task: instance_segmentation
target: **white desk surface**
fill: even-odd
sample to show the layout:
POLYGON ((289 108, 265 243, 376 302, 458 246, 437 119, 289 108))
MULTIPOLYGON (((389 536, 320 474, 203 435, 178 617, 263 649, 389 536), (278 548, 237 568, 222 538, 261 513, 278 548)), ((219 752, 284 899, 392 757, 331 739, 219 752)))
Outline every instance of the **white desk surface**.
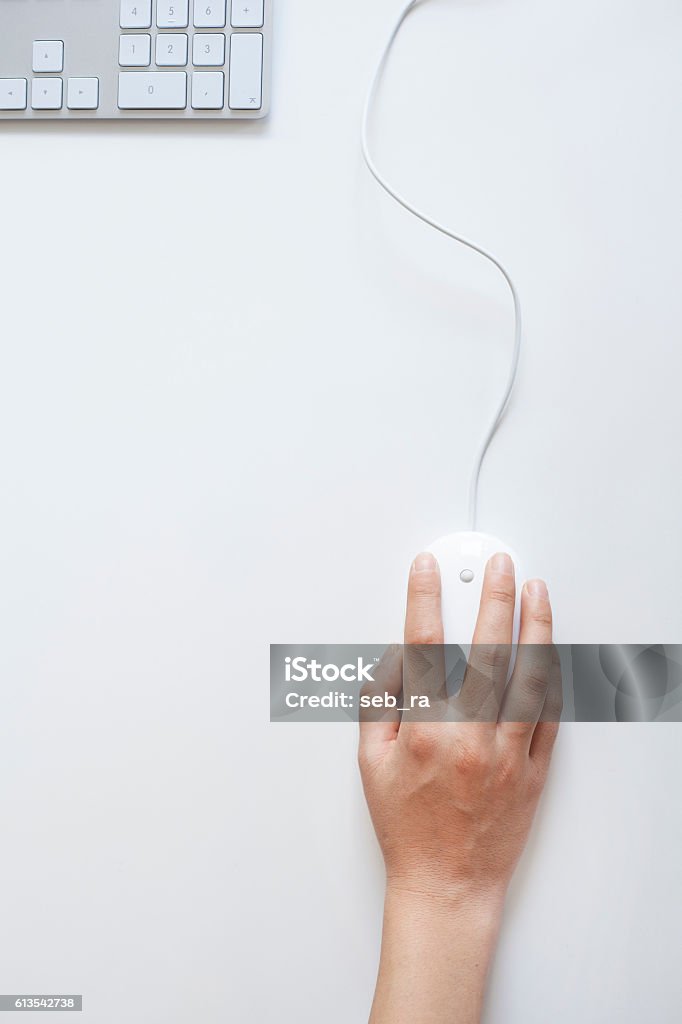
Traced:
MULTIPOLYGON (((489 267, 413 222, 380 194, 359 163, 358 125, 365 86, 397 3, 335 4, 290 0, 277 4, 274 105, 267 124, 2 125, 0 504, 2 920, 0 947, 4 992, 83 992, 88 1020, 101 1024, 216 1024, 226 1020, 342 1024, 367 1013, 377 957, 382 878, 354 767, 354 727, 268 726, 267 671, 269 642, 380 642, 398 639, 410 557, 433 538, 462 526, 472 452, 503 378, 510 347, 510 306, 502 284, 489 267)), ((525 302, 526 338, 519 388, 481 479, 481 527, 508 538, 551 586, 561 642, 677 642, 682 614, 679 463, 682 296, 681 6, 673 0, 487 0, 474 4, 434 0, 416 11, 395 52, 376 136, 378 157, 407 194, 508 260, 525 302)), ((674 1024, 682 995, 679 955, 682 746, 677 726, 565 727, 547 799, 514 892, 493 978, 487 1023, 674 1024)))

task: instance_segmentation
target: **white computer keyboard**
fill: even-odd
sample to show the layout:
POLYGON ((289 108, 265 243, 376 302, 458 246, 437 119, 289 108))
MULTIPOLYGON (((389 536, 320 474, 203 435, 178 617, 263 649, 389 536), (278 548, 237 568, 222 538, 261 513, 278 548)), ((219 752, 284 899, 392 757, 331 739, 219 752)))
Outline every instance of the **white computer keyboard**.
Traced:
POLYGON ((222 119, 249 119, 263 117, 270 107, 270 83, 272 0, 0 0, 0 119, 147 118, 222 119))

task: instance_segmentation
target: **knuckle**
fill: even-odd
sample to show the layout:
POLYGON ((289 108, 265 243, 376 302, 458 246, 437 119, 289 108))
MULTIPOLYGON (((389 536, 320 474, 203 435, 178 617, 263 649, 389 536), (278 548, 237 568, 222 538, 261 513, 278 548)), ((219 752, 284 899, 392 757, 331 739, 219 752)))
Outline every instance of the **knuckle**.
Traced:
POLYGON ((438 744, 437 730, 427 724, 412 724, 406 730, 406 746, 412 758, 419 762, 424 762, 430 760, 434 757, 438 744))
POLYGON ((465 777, 478 778, 489 771, 491 762, 490 754, 481 743, 474 741, 460 743, 457 753, 457 762, 458 772, 465 777))
POLYGON ((496 643, 492 644, 487 644, 483 649, 483 664, 489 668, 494 669, 500 669, 507 664, 507 659, 509 651, 506 645, 501 643, 496 643))
MULTIPOLYGON (((414 646, 419 647, 420 645, 429 646, 442 644, 443 637, 442 630, 435 624, 426 623, 417 626, 411 631, 410 638, 410 643, 414 646)), ((415 653, 419 655, 418 649, 415 653)))
POLYGON ((493 583, 487 591, 487 598, 493 603, 507 607, 513 607, 515 602, 515 595, 512 587, 503 585, 498 583, 493 583))
POLYGON ((478 646, 475 651, 475 659, 477 667, 479 666, 485 671, 496 674, 506 665, 509 654, 508 648, 502 644, 490 644, 478 646))
POLYGON ((524 688, 528 695, 534 698, 544 697, 546 693, 548 683, 547 676, 539 670, 533 669, 529 669, 524 673, 523 682, 524 688))
POLYGON ((517 784, 521 775, 521 766, 518 758, 514 753, 508 752, 500 758, 498 765, 498 778, 502 785, 507 786, 513 786, 517 784))
POLYGON ((411 592, 414 598, 431 598, 440 591, 440 574, 434 571, 421 572, 411 580, 411 592))

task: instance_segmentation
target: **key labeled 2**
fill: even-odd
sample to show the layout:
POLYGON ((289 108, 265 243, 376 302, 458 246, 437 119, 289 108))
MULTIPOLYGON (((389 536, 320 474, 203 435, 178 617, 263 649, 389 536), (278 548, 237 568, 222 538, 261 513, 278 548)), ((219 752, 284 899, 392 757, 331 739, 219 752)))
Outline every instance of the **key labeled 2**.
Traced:
POLYGON ((156 64, 159 66, 175 66, 182 67, 187 64, 188 52, 188 37, 184 34, 158 34, 156 42, 156 64))

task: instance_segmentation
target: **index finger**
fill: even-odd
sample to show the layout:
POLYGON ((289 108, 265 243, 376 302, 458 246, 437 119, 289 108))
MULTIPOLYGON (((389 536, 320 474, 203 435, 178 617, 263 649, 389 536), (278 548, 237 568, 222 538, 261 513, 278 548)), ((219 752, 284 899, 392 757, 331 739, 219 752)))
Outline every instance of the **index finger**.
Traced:
POLYGON ((437 560, 430 552, 423 552, 415 558, 409 575, 407 605, 404 638, 405 642, 403 684, 406 708, 410 708, 410 699, 414 696, 427 696, 429 703, 427 718, 434 718, 434 707, 446 697, 445 681, 444 634, 441 605, 441 577, 437 560))

